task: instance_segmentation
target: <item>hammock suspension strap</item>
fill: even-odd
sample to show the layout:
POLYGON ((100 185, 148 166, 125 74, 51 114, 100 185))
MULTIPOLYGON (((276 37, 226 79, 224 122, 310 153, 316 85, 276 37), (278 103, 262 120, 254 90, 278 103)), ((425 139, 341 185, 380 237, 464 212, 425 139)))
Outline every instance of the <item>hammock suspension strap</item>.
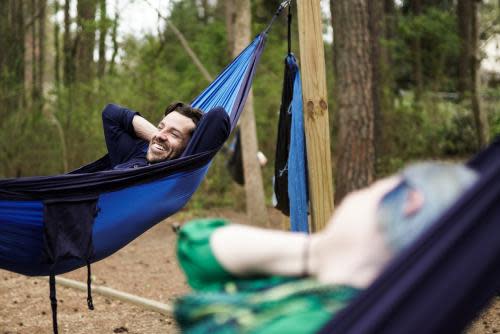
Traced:
POLYGON ((52 318, 53 328, 53 332, 54 334, 58 334, 57 312, 57 300, 56 296, 55 277, 54 272, 51 272, 49 276, 50 297, 51 304, 52 318))
POLYGON ((263 32, 265 34, 267 34, 275 20, 280 15, 282 11, 290 5, 291 1, 292 0, 284 0, 280 5, 273 16, 270 22, 266 28, 263 32))
POLYGON ((93 299, 92 300, 91 287, 91 268, 90 261, 87 261, 87 301, 88 309, 90 310, 94 310, 93 299))

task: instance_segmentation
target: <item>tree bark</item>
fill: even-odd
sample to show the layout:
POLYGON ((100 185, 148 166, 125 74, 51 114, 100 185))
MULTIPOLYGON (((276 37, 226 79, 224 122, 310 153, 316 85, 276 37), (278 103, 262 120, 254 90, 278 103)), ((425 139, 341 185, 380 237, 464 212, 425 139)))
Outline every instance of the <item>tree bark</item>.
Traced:
POLYGON ((369 25, 368 0, 336 0, 333 12, 333 19, 336 72, 335 88, 339 126, 337 137, 337 165, 335 179, 335 202, 339 203, 346 194, 356 189, 362 188, 368 185, 374 180, 375 168, 374 121, 373 98, 373 79, 369 25))
POLYGON ((113 48, 112 56, 110 60, 109 67, 109 74, 113 74, 115 70, 116 59, 116 55, 117 57, 119 47, 117 39, 117 31, 119 19, 119 14, 117 11, 113 20, 112 26, 111 37, 113 48))
MULTIPOLYGON (((61 81, 60 68, 60 26, 58 22, 54 20, 54 72, 54 78, 56 90, 59 90, 61 81)), ((57 16, 60 9, 59 0, 54 0, 54 16, 57 16)))
POLYGON ((0 14, 2 18, 0 21, 0 44, 3 50, 0 53, 0 119, 4 119, 8 116, 24 106, 25 96, 25 37, 24 14, 23 1, 7 0, 5 1, 0 1, 0 14))
POLYGON ((234 33, 236 14, 235 8, 235 4, 234 0, 224 1, 225 7, 225 12, 226 32, 227 38, 228 54, 232 56, 233 55, 234 45, 234 33))
POLYGON ((38 6, 40 15, 38 19, 38 49, 39 53, 38 58, 38 72, 37 76, 38 82, 37 84, 40 95, 39 108, 43 108, 44 87, 45 71, 45 61, 46 47, 45 43, 46 39, 46 31, 45 27, 46 23, 46 14, 47 0, 38 0, 38 6))
MULTIPOLYGON (((384 91, 384 69, 386 69, 383 63, 381 41, 384 35, 384 2, 378 1, 368 1, 369 25, 371 50, 370 57, 372 68, 372 98, 373 104, 374 126, 375 160, 375 167, 379 166, 377 162, 383 157, 383 118, 384 120, 382 104, 384 91)), ((387 54, 387 50, 383 53, 387 54)))
MULTIPOLYGON (((421 40, 420 36, 416 35, 412 41, 413 69, 413 73, 415 89, 415 99, 419 100, 423 90, 423 72, 422 59, 421 40)), ((410 4, 411 12, 414 17, 418 17, 422 12, 422 7, 421 0, 410 0, 410 4)))
POLYGON ((105 43, 108 30, 108 22, 106 10, 106 0, 99 0, 99 40, 98 51, 99 59, 98 57, 97 76, 98 78, 102 78, 105 72, 106 60, 105 54, 106 52, 106 47, 105 43))
POLYGON ((471 53, 471 21, 472 9, 470 0, 458 0, 457 7, 457 11, 458 33, 460 41, 460 47, 458 67, 458 82, 457 89, 459 94, 459 98, 462 100, 466 97, 471 87, 471 69, 470 65, 471 53))
POLYGON ((71 35, 70 26, 71 25, 70 6, 71 0, 65 0, 64 5, 64 24, 63 47, 63 79, 65 86, 70 86, 75 80, 75 50, 71 35))
POLYGON ((210 10, 210 6, 208 0, 201 0, 201 7, 203 11, 202 19, 205 24, 209 23, 208 22, 209 14, 210 10))
POLYGON ((30 5, 30 14, 33 18, 33 22, 31 25, 30 43, 31 55, 31 69, 31 98, 33 106, 37 105, 41 94, 39 90, 38 83, 39 83, 38 78, 39 71, 38 70, 38 53, 37 40, 38 42, 37 33, 37 28, 38 26, 36 17, 38 8, 36 0, 31 0, 30 5))
MULTIPOLYGON (((253 95, 252 90, 250 90, 241 119, 240 129, 241 127, 242 150, 245 184, 247 214, 251 219, 254 224, 263 226, 268 225, 268 218, 265 204, 265 200, 261 169, 257 159, 257 147, 258 147, 254 112, 253 105, 253 95)), ((234 41, 233 56, 237 55, 247 46, 250 41, 251 35, 251 21, 250 0, 230 0, 234 2, 235 13, 234 30, 234 41)))
POLYGON ((95 24, 96 0, 78 0, 77 9, 77 21, 78 31, 76 39, 77 44, 76 53, 77 68, 76 77, 78 82, 88 82, 95 77, 95 69, 93 59, 93 55, 95 44, 95 30, 96 32, 95 24))
POLYGON ((478 143, 481 148, 487 145, 489 141, 489 128, 487 116, 482 106, 480 92, 480 83, 479 68, 480 64, 479 45, 479 7, 480 1, 476 0, 470 0, 471 2, 470 9, 471 7, 471 43, 470 47, 471 51, 470 63, 471 87, 471 102, 476 128, 478 143))

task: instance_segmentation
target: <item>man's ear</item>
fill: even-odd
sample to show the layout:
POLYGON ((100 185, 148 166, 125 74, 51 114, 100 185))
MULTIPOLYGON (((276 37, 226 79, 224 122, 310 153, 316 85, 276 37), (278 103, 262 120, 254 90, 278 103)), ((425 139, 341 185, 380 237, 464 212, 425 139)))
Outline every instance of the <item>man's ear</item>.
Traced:
POLYGON ((404 213, 405 217, 411 216, 417 213, 421 209, 423 205, 425 200, 424 196, 421 192, 417 190, 411 189, 408 193, 406 201, 404 208, 404 213))

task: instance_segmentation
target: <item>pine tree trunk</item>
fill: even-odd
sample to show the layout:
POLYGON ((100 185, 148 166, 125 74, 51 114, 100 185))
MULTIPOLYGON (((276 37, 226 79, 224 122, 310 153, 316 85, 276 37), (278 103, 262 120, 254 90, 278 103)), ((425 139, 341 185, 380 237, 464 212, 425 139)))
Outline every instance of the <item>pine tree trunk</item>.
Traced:
POLYGON ((109 67, 109 74, 113 74, 115 69, 116 57, 117 56, 119 47, 117 39, 117 31, 119 19, 119 13, 117 12, 116 11, 115 16, 112 25, 111 37, 113 48, 112 56, 110 60, 109 67))
POLYGON ((77 43, 76 54, 77 68, 76 77, 78 82, 88 82, 95 77, 95 69, 93 59, 93 55, 95 44, 95 24, 96 0, 78 0, 77 9, 77 19, 78 33, 76 39, 77 43))
MULTIPOLYGON (((423 70, 422 61, 421 38, 417 36, 413 38, 411 50, 412 48, 413 64, 413 73, 415 89, 415 99, 419 100, 423 90, 423 70)), ((418 17, 422 12, 422 7, 421 0, 410 0, 410 5, 411 11, 414 17, 418 17)))
POLYGON ((72 40, 70 28, 71 23, 70 8, 70 4, 71 0, 65 0, 64 5, 64 23, 63 46, 63 79, 65 86, 69 87, 75 80, 75 49, 74 44, 72 40))
POLYGON ((38 43, 37 32, 37 21, 36 17, 38 9, 37 0, 31 0, 30 5, 30 16, 32 17, 31 32, 30 38, 31 58, 31 91, 32 105, 34 106, 38 105, 38 102, 40 99, 41 94, 39 90, 38 83, 39 83, 38 76, 39 72, 38 67, 38 48, 37 41, 38 43))
POLYGON ((99 21, 99 37, 98 54, 99 56, 97 70, 97 74, 98 78, 102 78, 105 72, 106 60, 105 55, 106 49, 105 42, 107 34, 108 29, 108 25, 106 9, 106 0, 99 0, 99 15, 100 13, 99 21))
POLYGON ((383 63, 381 41, 383 37, 384 29, 384 3, 381 1, 368 1, 369 24, 371 51, 370 57, 372 66, 372 78, 373 82, 372 87, 373 112, 374 116, 374 131, 375 153, 375 168, 380 164, 376 163, 383 157, 383 118, 383 110, 382 106, 384 90, 384 69, 386 69, 383 63))
POLYGON ((2 47, 0 54, 0 119, 4 119, 7 115, 15 112, 24 106, 25 98, 25 37, 24 14, 24 7, 22 1, 8 0, 0 1, 0 15, 2 15, 0 22, 0 40, 2 47))
POLYGON ((471 51, 470 65, 471 83, 471 101, 472 109, 476 126, 477 136, 479 146, 483 147, 487 145, 489 141, 489 128, 487 116, 482 106, 480 92, 480 85, 479 68, 480 64, 479 45, 479 1, 475 0, 471 0, 471 43, 470 47, 471 51))
POLYGON ((233 55, 234 45, 234 32, 236 15, 235 8, 235 4, 234 0, 229 0, 224 2, 225 6, 225 12, 226 32, 227 38, 228 54, 232 56, 233 55))
POLYGON ((37 46, 37 55, 36 62, 37 76, 36 74, 37 80, 36 85, 37 97, 35 106, 36 110, 40 111, 43 109, 44 101, 44 90, 45 68, 45 51, 46 31, 45 27, 46 23, 46 14, 47 0, 38 0, 37 7, 37 14, 38 16, 36 21, 37 25, 37 39, 38 37, 37 46))
MULTIPOLYGON (((253 95, 252 90, 250 90, 241 119, 240 128, 241 128, 242 150, 246 197, 246 203, 247 213, 253 223, 262 226, 268 225, 268 218, 265 204, 265 200, 261 169, 257 159, 257 152, 258 148, 255 119, 253 105, 253 95)), ((251 35, 251 21, 250 0, 233 0, 235 9, 234 34, 234 41, 233 56, 237 55, 249 44, 251 35)))
POLYGON ((375 166, 373 87, 369 25, 368 0, 335 0, 333 11, 334 36, 336 71, 336 96, 339 127, 337 135, 337 165, 335 179, 335 202, 339 203, 346 194, 356 189, 362 188, 368 185, 374 180, 375 166))
MULTIPOLYGON (((55 86, 57 91, 59 91, 61 81, 60 68, 60 42, 60 26, 58 22, 54 20, 54 76, 55 86)), ((54 0, 54 16, 57 16, 60 9, 59 0, 54 0)))
POLYGON ((460 99, 464 99, 470 91, 471 85, 470 61, 471 57, 471 21, 472 9, 470 0, 458 0, 457 7, 458 33, 460 40, 460 48, 458 68, 458 83, 457 87, 460 99))
POLYGON ((209 23, 208 22, 209 15, 210 9, 208 0, 201 0, 201 6, 203 10, 203 14, 202 19, 205 24, 209 23))

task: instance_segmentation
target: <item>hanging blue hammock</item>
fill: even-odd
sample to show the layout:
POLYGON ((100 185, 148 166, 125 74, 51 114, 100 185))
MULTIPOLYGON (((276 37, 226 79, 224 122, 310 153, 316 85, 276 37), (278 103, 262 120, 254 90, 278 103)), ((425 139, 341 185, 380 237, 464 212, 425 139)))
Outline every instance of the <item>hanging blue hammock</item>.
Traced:
MULTIPOLYGON (((211 119, 205 115, 181 158, 135 169, 112 171, 102 171, 109 166, 109 158, 106 156, 67 175, 0 180, 0 268, 31 276, 64 273, 85 265, 87 261, 94 262, 111 255, 157 223, 181 209, 186 204, 205 176, 211 160, 220 147, 220 141, 210 146, 213 139, 211 119), (43 237, 48 233, 44 228, 44 218, 65 210, 79 213, 72 221, 67 221, 68 216, 64 217, 64 225, 82 225, 90 222, 91 240, 77 242, 92 243, 91 254, 75 257, 66 256, 53 263, 43 259, 42 252, 47 241, 43 237), (90 217, 83 217, 88 212, 90 217)), ((227 111, 230 125, 218 135, 226 138, 234 127, 244 106, 266 38, 264 33, 257 36, 251 44, 193 101, 192 105, 206 111, 220 106, 227 111)))
POLYGON ((191 104, 205 112, 181 158, 132 169, 110 170, 111 164, 109 155, 65 175, 0 180, 0 268, 31 276, 49 275, 50 291, 54 333, 58 333, 57 320, 57 303, 55 287, 55 276, 87 265, 88 307, 93 310, 90 284, 91 280, 90 264, 114 253, 153 226, 181 209, 191 197, 203 180, 212 159, 236 125, 245 103, 264 47, 267 33, 283 9, 289 5, 289 0, 285 0, 278 8, 266 29, 253 40, 191 104))

